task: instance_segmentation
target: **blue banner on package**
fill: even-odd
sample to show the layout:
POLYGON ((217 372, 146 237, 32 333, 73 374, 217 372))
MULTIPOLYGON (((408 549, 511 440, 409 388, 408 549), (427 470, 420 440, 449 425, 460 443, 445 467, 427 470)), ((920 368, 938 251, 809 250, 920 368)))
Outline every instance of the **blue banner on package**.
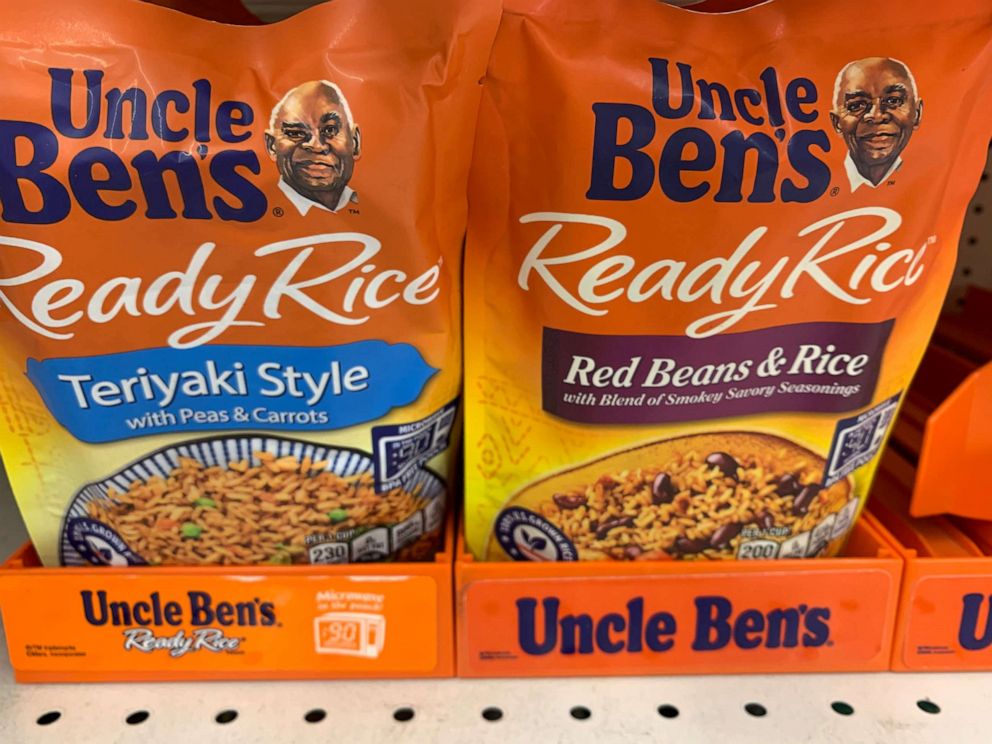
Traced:
POLYGON ((187 349, 158 348, 98 356, 27 361, 27 375, 56 419, 78 439, 92 444, 174 431, 252 429, 297 430, 324 430, 342 428, 381 418, 392 409, 413 403, 437 370, 429 366, 415 346, 373 340, 328 347, 303 347, 218 345, 187 349))

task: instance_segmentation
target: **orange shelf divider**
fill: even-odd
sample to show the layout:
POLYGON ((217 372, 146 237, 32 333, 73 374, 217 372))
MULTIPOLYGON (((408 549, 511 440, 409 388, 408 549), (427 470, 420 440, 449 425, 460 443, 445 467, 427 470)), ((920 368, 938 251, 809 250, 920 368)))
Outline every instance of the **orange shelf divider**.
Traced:
POLYGON ((985 497, 988 487, 987 479, 978 465, 992 460, 992 363, 988 363, 968 376, 937 408, 927 420, 918 463, 912 510, 916 517, 951 511, 957 515, 979 519, 992 519, 992 500, 985 497))

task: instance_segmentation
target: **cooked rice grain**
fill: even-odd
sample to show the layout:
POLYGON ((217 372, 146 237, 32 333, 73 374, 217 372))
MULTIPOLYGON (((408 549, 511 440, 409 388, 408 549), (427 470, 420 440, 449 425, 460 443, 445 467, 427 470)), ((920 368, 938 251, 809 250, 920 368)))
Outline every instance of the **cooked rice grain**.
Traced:
MULTIPOLYGON (((136 479, 123 494, 111 488, 106 498, 92 501, 87 506, 89 516, 114 528, 136 553, 153 565, 188 564, 242 565, 260 563, 284 564, 308 562, 308 536, 347 537, 359 528, 399 523, 425 507, 429 500, 420 496, 420 486, 408 491, 399 488, 383 493, 375 493, 372 473, 341 476, 326 470, 328 462, 290 456, 278 457, 263 451, 254 453, 253 459, 229 463, 227 468, 205 465, 195 459, 183 457, 166 479, 156 475, 144 482, 136 479)), ((424 536, 404 552, 405 559, 427 559, 437 536, 436 532, 424 536)))
POLYGON ((792 512, 799 489, 822 482, 822 464, 782 449, 774 460, 729 450, 738 465, 735 478, 706 463, 706 454, 692 451, 675 455, 668 464, 603 475, 591 484, 558 494, 539 505, 540 514, 561 529, 577 548, 581 559, 734 559, 747 527, 759 532, 760 538, 779 542, 812 529, 828 515, 840 510, 847 502, 847 490, 841 482, 816 493, 804 515, 792 512), (669 502, 657 503, 652 487, 657 476, 667 472, 674 485, 669 502), (799 485, 796 493, 781 494, 780 478, 791 474, 799 485), (724 542, 714 538, 720 528, 729 525, 728 531, 737 533, 724 542))

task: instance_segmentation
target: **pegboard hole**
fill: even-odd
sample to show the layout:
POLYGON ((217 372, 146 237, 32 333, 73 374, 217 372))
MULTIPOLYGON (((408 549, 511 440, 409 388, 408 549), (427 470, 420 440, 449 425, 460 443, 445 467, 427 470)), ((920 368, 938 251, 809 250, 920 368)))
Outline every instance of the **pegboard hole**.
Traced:
POLYGON ((145 710, 138 710, 128 715, 125 720, 128 725, 138 725, 143 723, 150 717, 150 713, 145 710))
POLYGON ((570 716, 577 720, 586 720, 590 718, 592 714, 589 708, 582 706, 574 706, 570 711, 570 716))
POLYGON ((498 707, 491 707, 493 706, 485 708, 482 712, 482 717, 487 721, 493 722, 498 721, 503 717, 503 711, 498 707))
POLYGON ((309 723, 318 723, 324 720, 327 715, 326 711, 322 709, 317 708, 309 711, 304 715, 304 720, 309 723))
POLYGON ((921 710, 929 714, 937 714, 941 712, 939 705, 927 699, 922 699, 917 702, 917 707, 921 710))
POLYGON ((219 724, 227 724, 232 722, 237 719, 238 713, 236 710, 228 709, 220 712, 215 716, 215 721, 219 724))
POLYGON ((61 713, 57 711, 49 711, 38 717, 36 721, 37 725, 44 726, 50 725, 56 722, 61 717, 61 713))
POLYGON ((754 717, 763 717, 767 715, 767 709, 762 704, 756 703, 749 703, 744 706, 745 711, 750 715, 754 717))
POLYGON ((680 712, 676 706, 667 704, 658 706, 657 711, 660 716, 664 718, 671 719, 678 717, 680 712))
POLYGON ((834 712, 840 715, 849 716, 854 713, 854 708, 848 703, 841 701, 836 701, 831 703, 831 707, 834 712))
POLYGON ((411 708, 405 706, 394 711, 393 717, 396 721, 403 722, 407 722, 411 720, 415 717, 415 711, 411 708))

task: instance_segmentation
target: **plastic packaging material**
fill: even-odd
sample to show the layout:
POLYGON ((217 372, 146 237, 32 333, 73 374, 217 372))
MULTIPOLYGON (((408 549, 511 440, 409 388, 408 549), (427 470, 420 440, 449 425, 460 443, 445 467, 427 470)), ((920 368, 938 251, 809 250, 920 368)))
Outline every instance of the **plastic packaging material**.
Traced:
MULTIPOLYGON (((227 25, 132 0, 57 1, 5 4, 0 32, 0 202, 0 417, 0 449, 17 500, 44 565, 288 564, 431 560, 443 529, 460 384, 460 273, 467 208, 465 193, 482 76, 499 17, 499 2, 334 0, 269 26, 227 25)), ((233 4, 218 2, 200 8, 229 14, 233 4)))
POLYGON ((775 0, 750 7, 629 0, 578 4, 561 0, 508 0, 485 82, 472 178, 466 265, 466 525, 469 548, 481 560, 615 560, 795 558, 837 555, 864 505, 890 425, 927 344, 950 281, 964 213, 985 161, 992 122, 992 9, 982 0, 937 4, 924 0, 900 3, 898 24, 852 0, 775 0))
POLYGON ((208 20, 231 24, 258 25, 263 22, 252 13, 238 0, 142 0, 150 3, 199 17, 208 20))

